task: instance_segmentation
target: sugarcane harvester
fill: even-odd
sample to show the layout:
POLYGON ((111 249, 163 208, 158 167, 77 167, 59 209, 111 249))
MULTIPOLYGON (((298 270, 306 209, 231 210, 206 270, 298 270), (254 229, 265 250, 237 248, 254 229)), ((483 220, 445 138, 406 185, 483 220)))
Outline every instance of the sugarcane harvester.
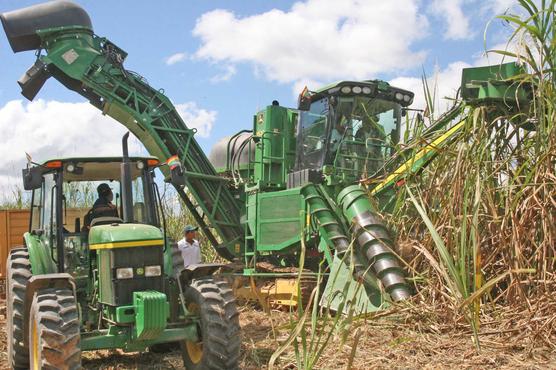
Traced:
MULTIPOLYGON (((299 274, 311 280, 323 260, 328 278, 320 303, 341 309, 342 294, 360 303, 359 307, 366 311, 380 309, 388 301, 401 301, 411 296, 411 290, 405 278, 402 263, 397 256, 393 235, 380 215, 391 207, 396 186, 405 176, 417 173, 433 158, 438 149, 457 141, 462 123, 453 124, 454 118, 464 115, 464 104, 456 106, 432 125, 417 139, 426 143, 418 149, 397 150, 404 118, 414 94, 379 80, 338 82, 315 91, 303 90, 297 109, 286 108, 275 102, 254 115, 251 128, 216 143, 208 159, 194 138, 195 130, 188 128, 169 99, 159 90, 154 89, 140 76, 124 68, 126 52, 107 39, 94 34, 89 17, 83 9, 71 2, 57 1, 3 14, 1 20, 14 52, 38 50, 36 62, 19 81, 24 96, 32 100, 48 78, 53 77, 67 87, 88 99, 93 105, 125 126, 142 142, 151 155, 164 160, 177 155, 183 167, 185 187, 176 186, 176 190, 209 241, 221 257, 234 262, 242 275, 254 279, 286 280, 282 288, 277 284, 266 292, 280 303, 289 304, 296 290, 287 282, 299 274), (301 261, 305 269, 297 271, 301 261)), ((466 93, 462 97, 478 104, 514 103, 506 83, 493 80, 504 80, 519 72, 517 65, 509 64, 503 70, 491 69, 470 70, 462 79, 466 93)), ((160 167, 167 179, 171 177, 168 167, 160 167)))

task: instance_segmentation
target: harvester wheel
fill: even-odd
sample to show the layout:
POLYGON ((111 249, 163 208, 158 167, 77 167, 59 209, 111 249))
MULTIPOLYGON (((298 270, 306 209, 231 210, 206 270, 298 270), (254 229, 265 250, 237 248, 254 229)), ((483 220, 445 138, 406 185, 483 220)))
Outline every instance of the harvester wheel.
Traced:
POLYGON ((8 350, 7 350, 9 367, 16 369, 27 369, 29 366, 28 349, 24 344, 24 340, 25 336, 23 327, 24 321, 24 304, 25 292, 28 282, 32 275, 28 252, 25 247, 11 249, 7 260, 6 275, 6 306, 7 321, 6 326, 8 350))
POLYGON ((77 304, 71 289, 48 288, 38 291, 35 295, 31 306, 29 330, 29 351, 30 369, 34 370, 43 369, 76 370, 81 368, 80 327, 77 304))
POLYGON ((191 285, 186 288, 184 294, 188 310, 193 313, 197 313, 200 317, 199 328, 200 342, 185 341, 180 343, 185 367, 189 370, 198 370, 202 369, 219 370, 237 369, 239 360, 241 343, 240 333, 239 316, 236 306, 235 298, 228 282, 222 279, 211 277, 205 277, 191 281, 191 285))

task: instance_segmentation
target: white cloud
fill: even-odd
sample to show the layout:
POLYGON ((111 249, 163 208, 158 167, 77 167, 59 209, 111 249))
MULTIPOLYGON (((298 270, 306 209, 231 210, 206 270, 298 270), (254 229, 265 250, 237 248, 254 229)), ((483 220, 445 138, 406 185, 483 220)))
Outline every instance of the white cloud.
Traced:
POLYGON ((513 10, 518 3, 517 0, 489 0, 484 3, 484 7, 485 7, 492 12, 496 14, 502 14, 507 11, 509 10, 513 10))
POLYGON ((176 104, 175 107, 177 111, 188 127, 197 129, 197 135, 204 138, 209 137, 217 116, 217 112, 199 108, 195 102, 188 102, 181 104, 176 104))
POLYGON ((210 79, 211 83, 216 83, 228 81, 235 75, 237 71, 235 66, 233 65, 227 65, 224 72, 220 74, 214 76, 210 79))
POLYGON ((444 35, 444 39, 456 40, 472 38, 474 33, 470 29, 470 23, 462 8, 463 4, 463 0, 434 0, 431 5, 431 12, 435 15, 444 19, 446 26, 446 31, 444 35))
POLYGON ((178 53, 176 53, 170 56, 165 59, 165 63, 168 65, 173 65, 180 62, 185 60, 187 55, 185 54, 187 53, 180 52, 178 53))
MULTIPOLYGON (((0 186, 10 186, 19 185, 19 179, 14 185, 13 178, 18 178, 21 170, 26 163, 25 152, 29 153, 35 161, 41 162, 50 158, 70 156, 98 156, 121 155, 121 137, 126 132, 125 128, 110 118, 103 115, 88 103, 65 103, 54 101, 45 101, 40 99, 33 102, 24 103, 20 100, 10 101, 0 108, 0 130, 3 139, 0 148, 0 156, 3 160, 0 166, 0 186)), ((130 151, 137 154, 143 151, 141 144, 136 139, 130 141, 130 151)))
POLYGON ((379 0, 358 1, 354 0, 308 0, 304 2, 296 2, 289 11, 273 9, 267 12, 246 17, 240 17, 227 10, 216 10, 205 13, 197 21, 193 34, 201 39, 201 45, 195 54, 196 58, 229 64, 240 63, 251 63, 255 70, 270 80, 289 83, 305 79, 324 80, 353 78, 360 79, 372 77, 379 73, 409 69, 422 63, 426 54, 423 50, 411 50, 411 44, 425 36, 428 29, 427 19, 420 14, 416 0, 383 1, 379 0))
MULTIPOLYGON (((95 108, 88 103, 66 103, 39 99, 32 102, 24 102, 20 100, 9 101, 4 106, 0 106, 0 129, 2 139, 0 145, 0 194, 21 184, 20 173, 26 162, 25 152, 29 153, 35 161, 40 162, 57 157, 80 156, 121 156, 121 137, 128 130, 109 116, 104 116, 95 108)), ((204 137, 209 136, 216 117, 216 112, 199 108, 194 102, 175 105, 188 127, 198 128, 198 136, 204 137)), ((146 155, 146 151, 137 138, 133 137, 130 143, 130 153, 136 155, 146 155)))

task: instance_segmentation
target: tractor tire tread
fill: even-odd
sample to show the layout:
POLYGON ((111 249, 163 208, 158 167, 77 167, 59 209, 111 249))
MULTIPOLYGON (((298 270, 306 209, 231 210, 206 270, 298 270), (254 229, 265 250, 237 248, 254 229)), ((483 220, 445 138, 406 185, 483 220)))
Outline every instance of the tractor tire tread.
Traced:
POLYGON ((231 288, 226 280, 213 276, 209 276, 193 280, 187 289, 192 289, 201 295, 202 299, 199 305, 200 311, 204 313, 204 319, 206 320, 207 334, 203 341, 203 360, 199 368, 214 370, 229 370, 238 369, 241 345, 239 318, 235 299, 231 288))
POLYGON ((24 247, 17 247, 11 250, 8 258, 6 270, 7 274, 6 285, 6 291, 7 321, 6 326, 8 346, 7 350, 9 365, 15 369, 25 369, 29 368, 28 349, 23 343, 25 338, 24 327, 24 304, 26 287, 28 282, 32 275, 28 250, 24 247))
POLYGON ((37 321, 37 327, 39 337, 41 356, 41 369, 49 369, 72 370, 81 369, 80 328, 77 306, 72 290, 67 288, 48 288, 39 291, 35 296, 32 307, 32 314, 37 321))

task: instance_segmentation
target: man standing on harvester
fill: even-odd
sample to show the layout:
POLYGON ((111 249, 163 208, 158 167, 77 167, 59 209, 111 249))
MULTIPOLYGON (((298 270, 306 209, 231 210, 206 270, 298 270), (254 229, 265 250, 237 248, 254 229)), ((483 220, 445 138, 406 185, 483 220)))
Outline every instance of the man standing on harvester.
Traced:
POLYGON ((187 225, 184 229, 184 238, 178 241, 178 248, 181 252, 184 262, 184 267, 188 265, 197 264, 201 263, 201 254, 199 242, 195 238, 198 227, 195 227, 191 225, 187 225))

